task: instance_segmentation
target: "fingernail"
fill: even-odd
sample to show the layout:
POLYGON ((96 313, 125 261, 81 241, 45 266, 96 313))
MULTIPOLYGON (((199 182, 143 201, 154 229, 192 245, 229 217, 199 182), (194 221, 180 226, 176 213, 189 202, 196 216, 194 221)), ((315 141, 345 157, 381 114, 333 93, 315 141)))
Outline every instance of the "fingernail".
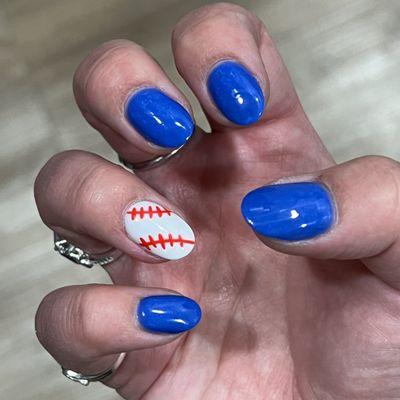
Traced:
POLYGON ((190 115, 184 107, 159 90, 154 88, 146 88, 138 91, 130 98, 126 106, 126 117, 133 127, 148 141, 161 147, 172 148, 181 147, 190 137, 194 130, 194 123, 190 115))
POLYGON ((195 327, 201 319, 201 310, 198 304, 193 300, 184 296, 174 295, 159 295, 144 298, 140 301, 137 313, 139 322, 144 329, 154 332, 175 334, 189 330, 195 327))
POLYGON ((233 61, 225 61, 217 64, 208 77, 208 88, 215 104, 225 117, 231 121, 239 125, 249 125, 258 121, 263 113, 265 104, 263 92, 256 78, 242 65, 233 61))
POLYGON ((292 183, 271 185, 259 188, 247 194, 243 200, 241 208, 243 216, 248 223, 258 234, 275 239, 294 241, 309 239, 319 235, 327 231, 332 225, 334 221, 334 209, 333 202, 329 193, 325 187, 319 183, 307 182, 301 183, 292 183))
POLYGON ((170 210, 156 203, 148 201, 142 201, 131 204, 127 209, 124 216, 125 230, 130 238, 149 252, 168 260, 176 260, 184 257, 190 253, 194 247, 195 239, 194 234, 190 226, 179 216, 170 210))

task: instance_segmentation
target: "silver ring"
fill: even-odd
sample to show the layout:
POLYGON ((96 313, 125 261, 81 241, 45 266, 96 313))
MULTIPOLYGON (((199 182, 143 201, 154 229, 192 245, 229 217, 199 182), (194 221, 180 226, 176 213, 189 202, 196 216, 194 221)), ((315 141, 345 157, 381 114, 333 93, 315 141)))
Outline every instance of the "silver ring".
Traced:
POLYGON ((90 382, 94 382, 101 381, 108 377, 116 371, 120 366, 125 359, 126 353, 124 352, 119 355, 116 361, 111 368, 108 369, 103 372, 97 374, 85 375, 62 367, 62 374, 67 378, 75 382, 77 382, 85 386, 88 386, 90 382))
POLYGON ((134 172, 139 171, 143 171, 151 169, 164 163, 171 158, 177 154, 186 144, 183 145, 167 154, 159 156, 155 158, 148 160, 136 163, 132 163, 125 160, 119 155, 118 157, 120 162, 126 167, 134 172))
POLYGON ((194 137, 199 135, 197 134, 199 129, 200 128, 196 127, 193 133, 186 143, 179 147, 173 150, 169 153, 164 155, 158 156, 152 159, 140 162, 134 163, 124 160, 119 154, 118 157, 119 161, 127 168, 134 172, 149 170, 159 166, 163 164, 178 154, 183 148, 187 148, 191 142, 193 142, 194 137))
POLYGON ((113 250, 109 252, 99 255, 92 255, 85 251, 70 243, 65 239, 64 239, 55 232, 54 233, 54 250, 71 261, 75 263, 86 267, 91 268, 95 266, 104 266, 109 264, 113 262, 118 259, 121 254, 118 250, 113 250))

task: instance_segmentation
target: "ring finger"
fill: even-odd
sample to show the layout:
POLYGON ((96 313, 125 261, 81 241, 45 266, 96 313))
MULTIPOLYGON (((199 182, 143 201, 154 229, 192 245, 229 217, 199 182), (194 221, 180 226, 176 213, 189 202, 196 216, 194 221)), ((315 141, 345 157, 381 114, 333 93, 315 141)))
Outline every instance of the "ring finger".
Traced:
POLYGON ((66 239, 92 253, 97 254, 115 248, 132 257, 147 262, 159 262, 163 260, 175 260, 188 255, 193 248, 195 239, 191 228, 174 205, 135 176, 122 168, 93 154, 81 151, 68 151, 54 156, 43 168, 35 181, 35 196, 39 212, 46 225, 66 239))

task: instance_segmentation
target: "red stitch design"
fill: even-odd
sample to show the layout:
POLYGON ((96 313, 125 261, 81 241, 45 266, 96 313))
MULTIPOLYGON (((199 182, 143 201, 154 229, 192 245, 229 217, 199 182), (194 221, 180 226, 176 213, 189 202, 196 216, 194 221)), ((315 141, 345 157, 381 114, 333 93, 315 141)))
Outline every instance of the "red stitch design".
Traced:
POLYGON ((185 239, 180 235, 179 235, 175 238, 173 237, 171 233, 167 237, 163 237, 162 234, 158 234, 158 238, 156 239, 153 238, 151 234, 150 236, 149 234, 147 242, 144 238, 140 237, 140 245, 144 247, 148 250, 151 250, 151 246, 156 247, 159 245, 164 249, 166 249, 166 245, 168 244, 172 247, 176 244, 180 245, 182 247, 186 244, 192 244, 196 243, 193 240, 185 239))
POLYGON ((135 220, 136 217, 143 219, 147 214, 151 220, 155 214, 159 217, 161 217, 165 214, 166 214, 171 217, 172 211, 163 207, 157 206, 154 207, 150 206, 145 209, 143 206, 138 209, 139 208, 133 207, 131 211, 127 211, 127 214, 131 215, 131 220, 135 220))

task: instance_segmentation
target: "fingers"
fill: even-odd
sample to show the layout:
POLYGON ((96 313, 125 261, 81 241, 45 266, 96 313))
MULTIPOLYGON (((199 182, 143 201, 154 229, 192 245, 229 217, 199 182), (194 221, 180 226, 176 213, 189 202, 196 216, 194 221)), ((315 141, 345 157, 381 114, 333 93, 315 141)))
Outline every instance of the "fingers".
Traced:
POLYGON ((194 246, 194 235, 192 230, 182 217, 175 206, 136 177, 122 168, 95 155, 80 151, 68 151, 54 156, 43 168, 35 181, 35 196, 40 215, 47 225, 66 239, 92 253, 101 253, 112 248, 119 249, 124 253, 146 262, 158 262, 162 259, 175 260, 188 255, 194 246))
POLYGON ((184 144, 190 137, 194 130, 194 124, 189 103, 184 96, 168 78, 159 65, 141 46, 125 40, 119 40, 106 43, 93 51, 79 66, 74 77, 74 92, 77 103, 83 114, 90 124, 102 133, 105 138, 120 155, 131 161, 140 161, 150 159, 157 155, 169 152, 171 148, 177 148, 184 144))
POLYGON ((364 157, 306 176, 283 179, 282 182, 257 189, 247 194, 242 203, 242 211, 245 219, 259 236, 268 246, 286 253, 326 259, 362 259, 366 266, 385 281, 395 287, 400 289, 400 237, 400 165, 395 161, 382 157, 364 157))
POLYGON ((184 332, 194 328, 201 319, 201 309, 195 301, 171 291, 161 289, 135 288, 125 286, 105 285, 87 285, 61 288, 49 294, 40 304, 36 317, 36 332, 41 343, 63 367, 87 374, 102 372, 111 366, 119 353, 159 346, 175 340, 184 332))
POLYGON ((277 118, 291 111, 298 104, 298 100, 286 70, 274 45, 261 21, 257 17, 241 7, 232 4, 221 3, 203 7, 190 13, 179 22, 173 33, 172 42, 176 65, 180 73, 195 93, 209 117, 220 125, 248 125, 256 122, 260 119, 268 119, 277 118))
MULTIPOLYGON (((199 99, 213 126, 247 126, 262 120, 273 120, 294 114, 303 133, 312 133, 314 142, 317 142, 314 131, 304 115, 286 69, 275 47, 264 26, 256 16, 236 5, 219 3, 195 10, 180 21, 174 31, 172 39, 173 52, 178 70, 199 99)), ((194 123, 190 105, 179 89, 170 81, 156 61, 140 45, 124 40, 107 42, 96 49, 81 63, 74 77, 74 91, 77 103, 88 122, 99 131, 117 152, 125 159, 132 162, 148 160, 177 148, 186 143, 194 133, 194 123)), ((290 132, 284 136, 290 138, 290 132)))

